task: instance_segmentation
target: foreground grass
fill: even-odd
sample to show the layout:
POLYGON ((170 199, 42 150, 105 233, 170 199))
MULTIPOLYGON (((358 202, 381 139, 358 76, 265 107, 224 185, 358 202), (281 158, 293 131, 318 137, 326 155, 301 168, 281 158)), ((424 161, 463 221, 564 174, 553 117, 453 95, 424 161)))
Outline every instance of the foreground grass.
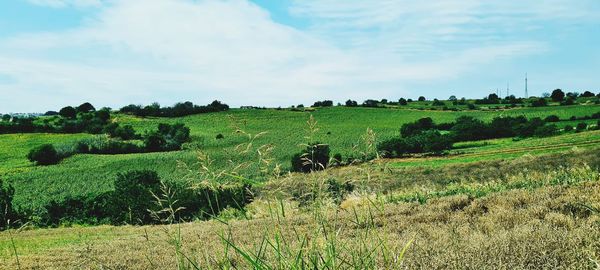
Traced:
MULTIPOLYGON (((100 227, 100 233, 94 233, 95 228, 74 228, 13 232, 22 268, 62 269, 66 268, 119 269, 192 269, 196 268, 231 269, 373 269, 377 268, 478 269, 595 269, 600 255, 600 182, 598 150, 588 150, 536 157, 529 157, 493 164, 489 162, 446 166, 438 173, 456 181, 442 182, 435 172, 414 168, 387 169, 378 163, 317 173, 303 176, 310 189, 311 199, 274 199, 273 194, 265 193, 247 208, 244 215, 223 215, 216 220, 175 225, 133 227, 100 227), (365 185, 337 201, 329 186, 331 177, 342 177, 347 170, 365 185), (412 171, 413 182, 407 183, 401 177, 412 171), (414 200, 408 196, 418 191, 425 200, 414 200), (53 245, 56 241, 55 235, 64 235, 65 240, 53 245), (73 240, 73 235, 82 235, 85 241, 73 240), (556 163, 564 164, 567 168, 560 168, 556 163)), ((10 268, 17 266, 9 241, 0 241, 1 263, 10 268)), ((290 188, 288 179, 275 179, 267 188, 290 188)), ((8 239, 8 232, 2 232, 0 239, 8 239)))

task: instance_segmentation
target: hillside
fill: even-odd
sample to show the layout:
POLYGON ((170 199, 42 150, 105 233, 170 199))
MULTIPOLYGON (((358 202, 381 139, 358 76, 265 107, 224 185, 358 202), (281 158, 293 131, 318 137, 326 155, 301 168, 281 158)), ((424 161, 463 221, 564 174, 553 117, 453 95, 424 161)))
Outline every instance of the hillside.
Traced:
MULTIPOLYGON (((438 123, 451 122, 460 116, 471 116, 487 121, 498 116, 514 116, 523 115, 529 118, 556 115, 561 119, 568 119, 557 123, 559 127, 585 122, 594 124, 596 120, 585 120, 567 121, 571 116, 584 117, 600 111, 599 105, 580 105, 576 106, 558 106, 535 108, 528 107, 503 110, 477 111, 431 111, 391 108, 348 108, 344 107, 320 108, 313 112, 304 112, 284 110, 248 110, 234 109, 227 112, 195 115, 179 118, 140 118, 117 114, 115 121, 126 124, 131 124, 140 132, 154 128, 159 123, 183 123, 191 129, 192 140, 184 151, 156 153, 113 155, 94 155, 82 154, 71 157, 57 165, 49 166, 33 166, 25 157, 28 151, 35 146, 47 143, 68 144, 82 138, 90 138, 94 135, 80 134, 68 135, 46 134, 26 134, 0 135, 0 156, 4 161, 0 166, 0 176, 14 184, 16 190, 15 205, 29 209, 36 209, 50 200, 110 190, 114 178, 117 173, 135 169, 155 169, 163 179, 169 181, 184 178, 187 172, 181 169, 181 163, 192 165, 197 162, 197 149, 201 150, 212 158, 219 167, 228 161, 241 162, 257 158, 256 156, 238 156, 235 147, 250 140, 246 134, 235 133, 236 125, 251 136, 265 133, 251 140, 254 146, 269 144, 273 146, 271 156, 284 170, 289 169, 291 156, 301 150, 300 144, 306 142, 307 128, 306 122, 313 114, 319 129, 313 139, 330 145, 332 154, 339 153, 345 158, 358 152, 355 148, 368 128, 373 129, 378 140, 397 136, 401 125, 429 116, 438 123), (218 134, 224 134, 222 141, 215 138, 218 134)), ((542 139, 528 139, 514 143, 509 139, 480 142, 471 145, 467 143, 459 144, 454 152, 485 152, 483 159, 515 157, 528 153, 541 153, 552 150, 564 150, 577 145, 581 147, 593 146, 600 134, 596 131, 542 139), (497 150, 519 148, 513 153, 497 150), (538 148, 545 145, 553 149, 538 148)), ((402 160, 397 165, 427 165, 431 163, 475 161, 481 157, 464 155, 448 159, 402 160)), ((243 173, 248 176, 256 176, 256 169, 251 167, 243 173)))

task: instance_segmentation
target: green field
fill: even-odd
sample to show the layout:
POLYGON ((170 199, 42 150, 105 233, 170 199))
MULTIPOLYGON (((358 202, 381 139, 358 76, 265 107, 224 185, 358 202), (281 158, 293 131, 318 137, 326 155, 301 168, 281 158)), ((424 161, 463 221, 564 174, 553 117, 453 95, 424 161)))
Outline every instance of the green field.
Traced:
MULTIPOLYGON (((254 146, 269 144, 275 146, 271 156, 287 170, 291 156, 301 149, 299 145, 307 141, 307 121, 312 113, 318 124, 319 130, 312 140, 330 144, 332 154, 339 153, 345 157, 357 152, 354 148, 369 127, 373 129, 379 140, 398 135, 400 125, 430 116, 438 123, 449 122, 460 116, 466 115, 488 121, 497 116, 511 116, 524 115, 529 118, 556 115, 563 119, 586 116, 600 111, 600 105, 569 106, 532 108, 528 107, 494 111, 427 111, 402 108, 348 108, 342 107, 322 108, 309 112, 270 109, 264 110, 250 110, 234 109, 227 112, 196 115, 179 118, 140 118, 115 114, 115 120, 120 123, 132 124, 139 132, 156 128, 157 123, 182 123, 191 128, 192 141, 189 148, 194 149, 198 148, 211 156, 217 166, 225 164, 227 160, 241 161, 255 158, 255 155, 238 156, 237 145, 248 142, 248 137, 234 131, 234 123, 250 134, 266 133, 252 142, 254 146), (214 139, 217 134, 222 134, 226 137, 222 140, 214 139)), ((197 160, 197 150, 157 153, 116 155, 75 155, 56 165, 43 167, 34 166, 24 157, 30 149, 43 143, 68 144, 79 139, 94 136, 85 134, 66 135, 44 134, 13 134, 0 136, 0 176, 12 183, 16 189, 15 204, 20 208, 35 209, 49 200, 110 190, 116 173, 136 169, 155 169, 164 180, 179 180, 186 172, 178 167, 179 162, 194 164, 197 160)), ((545 153, 550 149, 533 149, 528 152, 493 152, 504 149, 537 146, 562 142, 577 143, 596 140, 600 137, 599 132, 587 132, 544 139, 531 139, 515 142, 508 139, 492 141, 486 146, 465 148, 455 151, 470 152, 481 152, 485 154, 463 157, 453 157, 441 159, 426 159, 399 161, 398 166, 414 166, 440 163, 474 161, 483 159, 510 158, 529 153, 545 153)), ((559 126, 581 122, 595 123, 589 120, 558 122, 559 126)), ((249 176, 255 176, 256 170, 251 166, 245 173, 249 176)), ((561 148, 553 148, 552 151, 568 149, 573 145, 566 145, 561 148)))

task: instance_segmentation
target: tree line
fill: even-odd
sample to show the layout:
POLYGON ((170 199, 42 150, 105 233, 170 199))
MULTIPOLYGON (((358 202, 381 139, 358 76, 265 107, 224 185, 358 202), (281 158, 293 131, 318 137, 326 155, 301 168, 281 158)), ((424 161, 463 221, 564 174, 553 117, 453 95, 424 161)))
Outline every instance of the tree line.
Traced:
POLYGON ((119 111, 125 114, 129 114, 141 117, 179 117, 196 114, 225 111, 229 110, 229 106, 219 101, 216 100, 209 104, 204 106, 196 105, 189 101, 177 103, 171 107, 162 107, 157 103, 145 106, 132 104, 122 107, 119 111))

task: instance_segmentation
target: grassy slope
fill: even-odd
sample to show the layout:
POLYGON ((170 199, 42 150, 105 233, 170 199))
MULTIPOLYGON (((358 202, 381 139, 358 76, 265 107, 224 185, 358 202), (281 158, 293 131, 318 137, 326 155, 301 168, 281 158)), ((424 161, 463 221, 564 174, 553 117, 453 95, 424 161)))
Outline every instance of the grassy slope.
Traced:
MULTIPOLYGON (((5 161, 0 164, 0 174, 15 184, 17 192, 15 203, 20 207, 34 208, 51 199, 56 199, 64 196, 98 192, 110 189, 114 176, 118 172, 134 169, 156 169, 164 179, 171 180, 181 178, 182 171, 177 169, 177 162, 182 161, 190 164, 196 161, 196 151, 184 151, 164 153, 120 155, 116 156, 76 155, 55 166, 37 167, 30 165, 23 156, 34 146, 43 143, 65 142, 90 135, 51 135, 27 134, 23 135, 0 135, 1 158, 5 161), (26 143, 14 143, 15 137, 22 138, 26 143)), ((247 132, 254 134, 261 132, 268 133, 254 141, 255 145, 272 144, 276 147, 273 154, 277 162, 287 167, 292 154, 300 149, 297 145, 306 141, 306 123, 310 113, 272 110, 236 110, 228 112, 189 116, 175 119, 155 118, 141 119, 128 116, 117 116, 117 121, 132 124, 139 130, 154 129, 159 122, 182 122, 191 128, 194 143, 199 145, 219 163, 228 159, 227 151, 233 151, 235 146, 247 140, 241 135, 232 134, 231 121, 229 116, 233 116, 247 132), (220 133, 225 135, 225 140, 216 140, 215 136, 220 133)), ((468 115, 488 120, 500 115, 525 115, 529 117, 544 117, 551 114, 555 114, 564 119, 574 116, 590 115, 600 110, 600 106, 588 105, 582 106, 532 108, 522 108, 500 111, 466 111, 458 112, 397 109, 347 108, 331 108, 319 109, 312 113, 319 123, 320 131, 314 139, 331 144, 332 153, 340 153, 346 156, 353 152, 352 147, 365 132, 368 127, 373 128, 380 139, 397 135, 399 127, 404 123, 411 122, 423 117, 431 117, 437 122, 449 122, 462 115, 468 115)))
MULTIPOLYGON (((326 199, 318 200, 324 204, 299 209, 292 204, 282 206, 286 212, 279 211, 279 203, 269 206, 263 201, 257 201, 249 207, 249 214, 255 217, 251 220, 234 220, 226 224, 216 221, 189 223, 178 226, 168 226, 65 228, 12 232, 23 268, 67 268, 146 269, 150 268, 175 269, 177 264, 173 236, 180 227, 182 235, 181 250, 192 260, 204 267, 226 266, 232 263, 242 270, 250 267, 232 248, 227 251, 226 246, 219 238, 223 235, 247 251, 257 252, 263 240, 270 241, 275 246, 281 246, 285 251, 278 260, 272 246, 264 242, 262 250, 266 263, 278 269, 289 269, 300 249, 305 252, 300 256, 303 260, 313 252, 318 252, 322 257, 329 258, 330 244, 337 248, 336 258, 340 268, 382 268, 397 267, 400 263, 386 260, 399 254, 407 242, 413 241, 402 261, 407 268, 448 269, 464 268, 541 269, 593 269, 600 256, 600 203, 600 179, 597 170, 577 164, 566 170, 546 170, 538 164, 551 164, 555 159, 564 164, 578 163, 578 157, 593 160, 595 168, 600 164, 597 151, 569 152, 566 158, 559 155, 523 159, 497 166, 513 176, 500 180, 484 176, 487 182, 513 187, 480 197, 460 192, 429 200, 426 204, 385 202, 388 196, 351 196, 339 206, 328 204, 326 199), (513 169, 519 163, 536 169, 522 175, 513 169), (307 245, 300 247, 303 241, 308 241, 307 245)), ((0 265, 16 268, 9 232, 0 232, 0 265)), ((492 165, 486 162, 479 164, 450 165, 446 170, 461 174, 465 180, 470 179, 465 171, 483 169, 492 165)), ((393 179, 406 176, 407 171, 384 171, 374 170, 375 174, 393 179)), ((317 181, 326 180, 334 171, 310 175, 317 181)), ((474 189, 489 187, 484 182, 473 182, 468 185, 474 189)), ((410 172, 428 180, 427 173, 413 168, 410 172)), ((358 168, 341 168, 353 171, 352 175, 359 176, 358 168)), ((407 188, 397 187, 392 191, 403 193, 407 188)), ((453 185, 444 185, 453 190, 453 185)))

